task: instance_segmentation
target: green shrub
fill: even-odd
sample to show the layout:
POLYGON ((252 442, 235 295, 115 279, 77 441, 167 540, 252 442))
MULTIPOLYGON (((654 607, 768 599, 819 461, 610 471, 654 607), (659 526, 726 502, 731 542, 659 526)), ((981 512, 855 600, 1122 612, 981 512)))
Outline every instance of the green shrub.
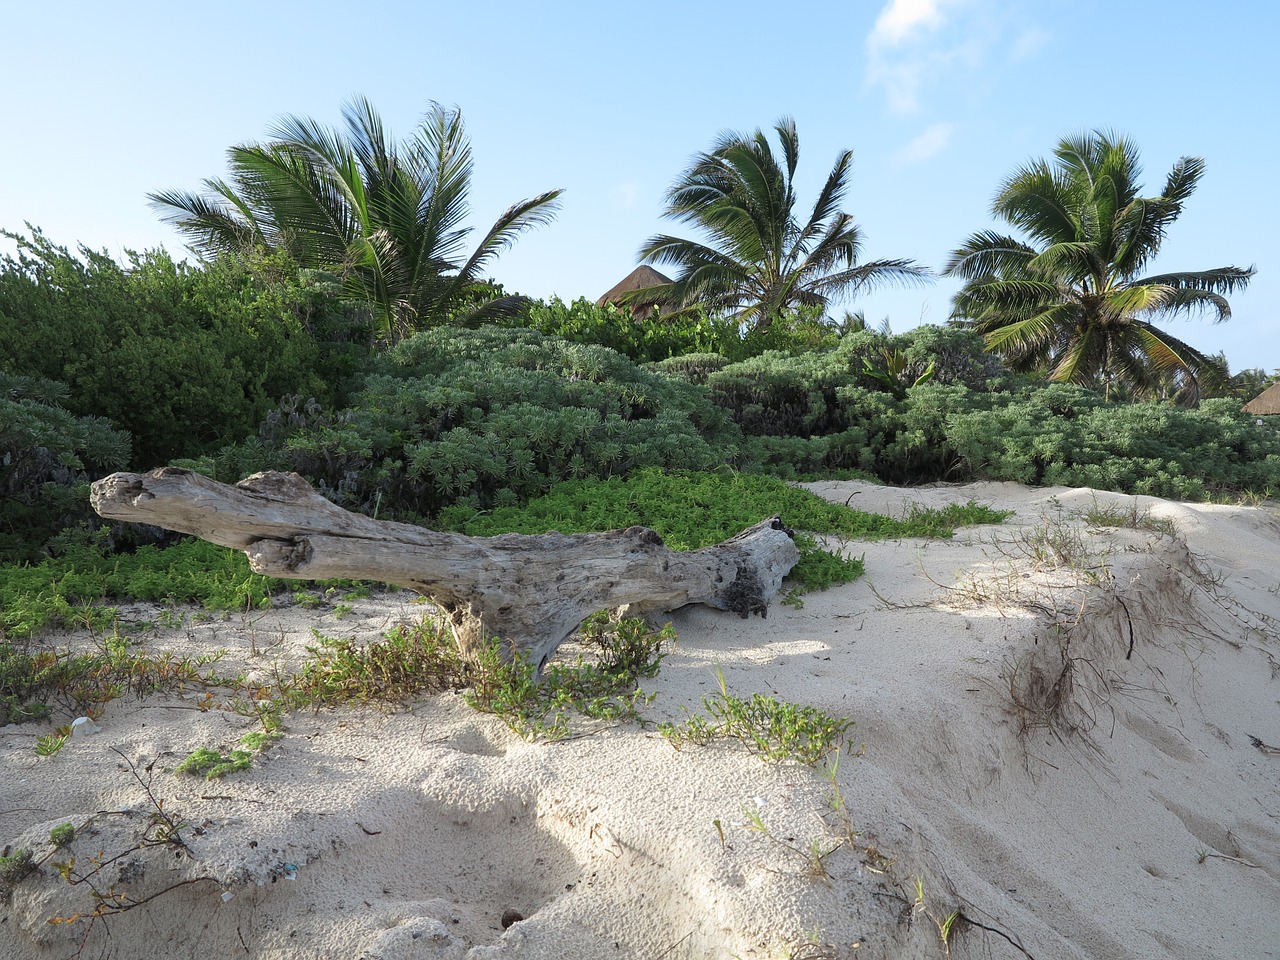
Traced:
POLYGON ((631 310, 610 304, 599 306, 582 297, 568 304, 556 297, 549 302, 533 302, 526 314, 509 322, 511 326, 523 327, 572 342, 607 347, 639 363, 657 361, 690 353, 719 353, 726 339, 737 337, 734 329, 723 323, 717 323, 703 316, 673 320, 656 316, 636 321, 631 310))
POLYGON ((293 392, 329 400, 360 359, 360 323, 337 308, 322 277, 303 275, 279 258, 248 266, 228 261, 201 268, 174 261, 161 250, 127 254, 125 264, 82 247, 77 258, 36 231, 31 238, 5 233, 18 244, 17 255, 0 258, 0 342, 7 344, 0 367, 8 372, 40 376, 67 384, 66 407, 73 415, 104 417, 133 437, 132 467, 146 470, 179 457, 195 456, 249 436, 280 397, 293 392))
POLYGON ((1257 425, 1232 400, 1210 400, 1197 410, 1161 403, 1106 403, 1100 396, 1082 388, 1057 384, 1022 392, 1001 405, 950 417, 946 437, 972 476, 1038 485, 1089 486, 1104 490, 1199 501, 1209 495, 1280 490, 1280 433, 1257 425))
POLYGON ((220 461, 297 470, 342 506, 385 517, 428 518, 454 503, 477 509, 520 503, 565 479, 620 475, 645 466, 713 467, 733 459, 738 433, 694 386, 641 368, 612 350, 543 336, 530 330, 440 328, 410 337, 378 361, 349 408, 330 412, 318 406, 295 407, 264 424, 257 444, 223 452, 220 461))
POLYGON ((88 480, 126 465, 129 458, 129 436, 99 417, 77 417, 63 408, 68 396, 66 385, 36 377, 10 375, 0 370, 0 564, 33 559, 60 532, 74 527, 96 527, 99 522, 88 505, 88 480))
POLYGON ((508 325, 524 327, 574 342, 607 347, 637 362, 656 362, 693 354, 714 354, 730 360, 741 360, 768 351, 799 353, 832 348, 837 339, 836 331, 823 320, 821 309, 790 311, 775 319, 766 329, 745 331, 731 319, 694 312, 673 317, 655 313, 637 321, 629 309, 610 304, 600 306, 581 298, 568 305, 555 297, 548 303, 534 302, 525 315, 512 319, 508 325))

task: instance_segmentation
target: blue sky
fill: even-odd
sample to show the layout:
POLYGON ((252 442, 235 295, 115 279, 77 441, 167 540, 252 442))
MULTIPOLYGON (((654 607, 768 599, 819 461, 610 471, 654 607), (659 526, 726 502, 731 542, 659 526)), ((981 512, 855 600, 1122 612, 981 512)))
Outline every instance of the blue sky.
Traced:
MULTIPOLYGON (((1207 353, 1226 352, 1232 368, 1280 369, 1280 199, 1272 186, 1277 154, 1280 6, 1269 0, 973 0, 862 0, 774 3, 653 0, 645 5, 490 0, 484 4, 231 0, 213 4, 61 2, 6 5, 0 47, 8 84, 0 103, 0 227, 19 232, 30 221, 57 243, 112 252, 161 246, 181 256, 184 242, 146 204, 149 190, 196 189, 204 178, 224 175, 227 146, 264 137, 278 116, 301 113, 337 125, 342 103, 357 93, 370 98, 394 133, 407 134, 432 99, 462 109, 476 162, 472 206, 476 228, 486 228, 507 205, 553 187, 566 190, 557 222, 524 236, 492 271, 508 289, 539 297, 595 298, 636 266, 636 250, 649 235, 678 230, 660 217, 663 192, 691 158, 725 130, 769 129, 780 115, 794 116, 799 130, 801 202, 810 203, 840 149, 854 150, 852 187, 845 205, 865 231, 864 259, 907 256, 936 269, 969 233, 995 225, 988 206, 1001 180, 1027 159, 1048 156, 1062 135, 1097 128, 1119 131, 1140 145, 1148 190, 1155 194, 1180 155, 1202 156, 1208 172, 1166 241, 1152 272, 1257 265, 1251 288, 1232 298, 1234 317, 1225 324, 1177 318, 1169 330, 1207 353)), ((897 330, 946 321, 956 282, 942 279, 927 289, 877 292, 848 305, 897 330)))

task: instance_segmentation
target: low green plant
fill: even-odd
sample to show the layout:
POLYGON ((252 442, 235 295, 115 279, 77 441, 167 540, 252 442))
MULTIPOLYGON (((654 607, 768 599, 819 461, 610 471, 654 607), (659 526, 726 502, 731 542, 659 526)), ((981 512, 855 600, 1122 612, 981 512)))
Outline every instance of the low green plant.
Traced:
POLYGON ((0 856, 0 902, 8 902, 14 888, 19 883, 36 868, 31 849, 20 848, 7 855, 0 856))
POLYGON ((473 660, 462 656, 449 630, 428 618, 413 627, 397 627, 380 640, 365 644, 315 633, 318 643, 308 648, 311 655, 298 673, 280 680, 273 700, 260 695, 241 701, 240 712, 261 714, 264 702, 272 705, 271 711, 347 703, 401 702, 419 694, 458 689, 473 708, 499 717, 524 737, 553 740, 569 734, 574 713, 598 720, 638 721, 639 707, 652 698, 638 689, 639 679, 656 676, 666 646, 675 640, 670 626, 654 631, 642 620, 631 618, 614 621, 602 612, 587 619, 576 636, 580 650, 572 662, 551 662, 539 677, 536 667, 524 658, 504 658, 497 638, 473 660))
POLYGON ((57 754, 65 745, 70 737, 68 733, 54 733, 38 737, 35 749, 37 756, 48 757, 57 754))
POLYGON ((862 560, 834 554, 819 547, 815 534, 856 539, 881 539, 899 537, 951 537, 957 526, 1000 522, 1009 515, 972 502, 940 509, 914 508, 901 519, 855 510, 826 500, 776 478, 725 471, 702 473, 654 469, 640 469, 624 477, 566 482, 521 507, 498 508, 483 514, 461 507, 443 511, 440 525, 473 536, 491 536, 503 533, 539 534, 554 530, 565 534, 620 529, 639 524, 655 530, 672 550, 693 550, 714 545, 771 516, 780 516, 795 532, 800 558, 789 577, 804 589, 821 589, 856 579, 863 571, 862 560))
POLYGON ((286 705, 290 707, 385 701, 399 702, 419 694, 459 688, 470 682, 475 668, 460 653, 449 631, 431 620, 425 619, 415 626, 397 626, 379 640, 362 645, 350 639, 328 637, 313 630, 317 645, 307 647, 311 655, 300 671, 285 683, 283 692, 286 705))
MULTIPOLYGON (((284 583, 252 573, 244 553, 195 539, 185 539, 165 549, 144 545, 130 554, 113 555, 93 546, 78 546, 38 564, 4 568, 0 581, 0 635, 16 640, 56 627, 108 629, 118 614, 112 602, 123 600, 198 604, 210 610, 231 611, 269 607, 272 596, 284 589, 284 583)), ((180 614, 171 609, 161 614, 162 625, 177 626, 180 614)))
POLYGON ((58 825, 51 829, 49 837, 50 841, 55 847, 62 848, 68 846, 74 840, 76 833, 76 829, 74 825, 68 822, 58 825))
MULTIPOLYGON (((828 883, 830 879, 826 864, 827 858, 846 844, 846 837, 831 842, 832 838, 811 838, 807 845, 800 845, 793 837, 781 837, 770 828, 764 819, 762 801, 758 797, 755 804, 744 804, 740 810, 744 820, 740 825, 751 831, 759 834, 805 860, 807 873, 813 878, 828 883)), ((713 822, 721 833, 721 843, 725 843, 721 823, 717 820, 713 822)))
POLYGON ((176 768, 176 772, 200 776, 207 780, 218 778, 230 773, 246 770, 251 766, 253 753, 246 750, 231 750, 228 755, 209 748, 198 748, 187 756, 176 768))
MULTIPOLYGON (((239 678, 219 674, 213 667, 226 651, 217 651, 193 657, 180 657, 169 651, 155 653, 133 650, 126 636, 114 633, 98 638, 98 650, 83 652, 0 643, 0 706, 8 705, 9 720, 47 718, 54 703, 73 715, 99 716, 104 705, 130 692, 140 696, 162 690, 182 690, 192 686, 209 689, 236 685, 239 678)), ((70 729, 64 727, 38 739, 36 749, 39 756, 53 756, 64 746, 70 729)))
POLYGON ((949 957, 952 940, 965 921, 963 913, 957 908, 944 915, 938 915, 931 911, 925 897, 923 878, 918 876, 913 879, 914 900, 911 905, 913 913, 921 913, 928 917, 937 929, 945 954, 949 957))
POLYGON ((257 731, 245 734, 238 741, 242 749, 233 749, 225 754, 209 748, 199 748, 188 755, 176 768, 176 772, 200 776, 207 780, 216 779, 229 774, 249 769, 255 757, 266 751, 282 737, 278 732, 257 731))
POLYGON ((243 735, 238 741, 247 749, 260 753, 264 752, 281 739, 282 734, 277 731, 255 731, 243 735))
POLYGON ((666 648, 676 639, 670 625, 654 631, 643 620, 628 617, 614 622, 606 613, 597 613, 585 622, 578 637, 594 658, 578 654, 572 663, 551 662, 539 677, 535 666, 525 657, 503 660, 495 643, 482 656, 471 687, 462 695, 474 709, 497 715, 520 735, 528 739, 559 739, 571 733, 573 713, 600 721, 635 722, 640 720, 639 708, 653 699, 638 687, 639 679, 656 677, 666 648))
POLYGON ((12 723, 16 724, 47 719, 49 712, 47 705, 42 703, 21 703, 17 697, 9 695, 0 696, 0 727, 12 723))
POLYGON ((1089 526, 1124 528, 1145 530, 1170 537, 1177 537, 1177 527, 1172 519, 1154 517, 1149 507, 1140 509, 1135 497, 1127 508, 1117 503, 1102 505, 1095 499, 1090 508, 1082 512, 1081 517, 1089 526))
POLYGON ((705 745, 718 738, 736 739, 758 756, 770 761, 793 760, 810 766, 839 751, 853 720, 833 717, 814 707, 792 704, 758 693, 745 700, 729 693, 723 672, 718 670, 717 679, 720 689, 718 695, 703 698, 703 706, 711 716, 711 720, 695 715, 680 724, 662 723, 658 729, 678 749, 687 742, 705 745))

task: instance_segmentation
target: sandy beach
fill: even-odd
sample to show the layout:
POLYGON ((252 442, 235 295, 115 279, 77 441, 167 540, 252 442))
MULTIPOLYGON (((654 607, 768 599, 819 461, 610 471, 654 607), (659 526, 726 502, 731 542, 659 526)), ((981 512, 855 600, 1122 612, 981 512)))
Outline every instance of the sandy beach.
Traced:
MULTIPOLYGON (((644 725, 584 725, 564 741, 530 743, 449 693, 387 709, 356 707, 289 714, 282 738, 245 770, 209 782, 174 770, 197 746, 226 751, 259 726, 252 717, 200 703, 204 692, 120 698, 53 757, 37 757, 35 740, 71 718, 0 728, 0 845, 47 855, 51 828, 71 822, 77 839, 16 885, 0 910, 0 958, 362 958, 366 960, 551 958, 1032 958, 1036 960, 1280 958, 1280 516, 1274 507, 1188 504, 1083 490, 991 483, 903 490, 852 481, 808 485, 831 501, 886 514, 971 500, 1014 513, 1003 525, 960 529, 954 539, 834 544, 865 559, 865 577, 747 620, 698 606, 670 614, 678 639, 654 681, 644 725), (761 693, 855 721, 835 767, 765 762, 732 740, 675 748, 654 726, 700 712, 722 677, 733 695, 761 693), (67 883, 53 863, 102 863, 93 883, 67 883), (91 920, 96 904, 117 894, 145 904, 91 920), (162 841, 167 817, 180 826, 184 849, 162 841)), ((240 617, 122 607, 120 630, 148 650, 227 651, 219 670, 263 676, 297 666, 320 634, 369 639, 427 612, 410 594, 385 593, 354 601, 351 610, 291 605, 240 617)))

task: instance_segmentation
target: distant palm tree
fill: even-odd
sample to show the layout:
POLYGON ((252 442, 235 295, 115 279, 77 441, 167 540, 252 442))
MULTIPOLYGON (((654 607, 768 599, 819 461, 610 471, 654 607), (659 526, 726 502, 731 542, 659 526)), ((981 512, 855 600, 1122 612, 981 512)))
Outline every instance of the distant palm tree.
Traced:
POLYGON ((392 144, 378 114, 367 100, 357 99, 343 107, 346 132, 329 129, 308 118, 287 117, 274 128, 270 142, 230 148, 231 180, 204 180, 204 194, 168 191, 148 195, 163 217, 191 240, 193 250, 202 256, 239 255, 255 247, 284 248, 300 266, 337 273, 350 295, 370 303, 393 339, 419 326, 441 321, 461 304, 473 304, 478 299, 492 312, 513 308, 519 298, 486 299, 482 270, 524 230, 551 220, 560 191, 550 191, 511 206, 492 226, 469 256, 465 254, 472 168, 471 150, 460 113, 433 103, 409 139, 392 144))
POLYGON ((639 252, 644 263, 676 265, 682 272, 669 286, 634 292, 637 298, 673 304, 677 312, 700 308, 730 316, 757 329, 766 328, 783 310, 800 306, 826 307, 830 302, 888 282, 925 282, 929 272, 906 259, 879 260, 859 264, 862 236, 851 215, 840 210, 852 164, 852 151, 841 151, 806 222, 797 220, 794 180, 799 148, 794 120, 783 118, 775 126, 782 152, 780 162, 764 133, 722 135, 711 152, 696 155, 690 167, 668 191, 665 216, 700 228, 708 235, 708 244, 660 234, 649 239, 639 252))
POLYGON ((988 348, 1017 370, 1044 370, 1050 379, 1099 388, 1109 397, 1114 386, 1131 394, 1172 396, 1189 405, 1198 402, 1199 378, 1213 367, 1211 360, 1191 346, 1154 326, 1151 319, 1207 310, 1220 322, 1231 316, 1225 295, 1244 288, 1255 271, 1231 266, 1196 272, 1142 275, 1203 174, 1203 159, 1185 156, 1174 165, 1159 197, 1140 196, 1138 151, 1132 142, 1099 130, 1060 141, 1054 164, 1041 160, 1018 169, 1002 186, 993 203, 993 213, 1028 236, 1026 241, 992 231, 977 232, 949 256, 944 273, 967 280, 955 299, 952 318, 983 333, 988 348))

